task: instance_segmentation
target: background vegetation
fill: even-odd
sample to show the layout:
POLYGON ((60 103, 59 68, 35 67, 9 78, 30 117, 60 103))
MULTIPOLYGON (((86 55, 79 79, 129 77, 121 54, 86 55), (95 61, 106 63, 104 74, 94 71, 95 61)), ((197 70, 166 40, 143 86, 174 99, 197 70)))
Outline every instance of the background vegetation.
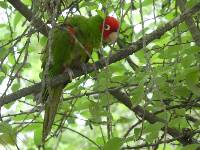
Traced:
MULTIPOLYGON (((45 145, 45 149, 66 149, 75 150, 79 149, 90 150, 147 149, 158 149, 194 150, 199 148, 200 102, 200 47, 199 15, 200 3, 196 0, 119 0, 61 0, 58 6, 56 15, 52 15, 55 9, 53 4, 57 1, 51 0, 0 0, 0 95, 0 119, 0 137, 1 149, 27 149, 32 150, 41 148, 41 137, 43 118, 43 107, 34 98, 41 89, 41 78, 40 80, 41 67, 40 54, 46 44, 49 28, 53 22, 60 23, 68 16, 78 15, 89 16, 97 14, 104 15, 108 14, 116 17, 120 20, 121 26, 119 33, 119 39, 116 44, 107 46, 95 51, 92 57, 95 62, 89 61, 95 65, 87 65, 87 76, 82 70, 74 70, 74 80, 66 86, 63 92, 63 97, 51 135, 45 145)), ((52 80, 52 87, 69 79, 69 75, 63 74, 52 80)))

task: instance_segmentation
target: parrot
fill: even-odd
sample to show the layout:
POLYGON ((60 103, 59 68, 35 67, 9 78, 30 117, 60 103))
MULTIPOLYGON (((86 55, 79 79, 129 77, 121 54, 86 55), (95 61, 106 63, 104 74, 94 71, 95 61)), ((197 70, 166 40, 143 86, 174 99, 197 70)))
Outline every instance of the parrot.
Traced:
MULTIPOLYGON (((103 17, 99 15, 88 17, 83 16, 79 15, 75 15, 67 18, 59 27, 52 28, 51 49, 50 53, 52 60, 49 65, 47 72, 49 77, 52 78, 62 73, 67 70, 76 68, 80 69, 80 65, 88 62, 93 50, 101 47, 101 43, 106 44, 115 42, 117 40, 120 23, 115 17, 111 16, 107 16, 103 17)), ((71 82, 69 80, 64 84, 62 84, 55 87, 52 87, 50 91, 48 90, 47 86, 43 87, 41 94, 41 100, 44 105, 44 112, 45 110, 43 125, 42 137, 42 141, 45 141, 52 127, 57 111, 59 105, 63 90, 67 83, 71 82)), ((45 71, 45 67, 48 60, 48 53, 45 49, 42 55, 42 64, 43 72, 45 71)))

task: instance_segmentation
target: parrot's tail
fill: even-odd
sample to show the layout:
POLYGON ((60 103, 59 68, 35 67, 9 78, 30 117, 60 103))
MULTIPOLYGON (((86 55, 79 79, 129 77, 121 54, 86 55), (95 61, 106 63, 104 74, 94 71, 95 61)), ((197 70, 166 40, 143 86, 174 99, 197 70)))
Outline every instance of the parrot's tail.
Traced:
MULTIPOLYGON (((63 88, 63 85, 59 85, 61 86, 58 86, 54 88, 49 92, 52 94, 48 94, 47 100, 45 104, 45 113, 44 118, 43 127, 42 142, 44 143, 46 138, 51 130, 54 120, 56 115, 60 100, 63 88)), ((47 96, 46 93, 45 95, 47 96)))

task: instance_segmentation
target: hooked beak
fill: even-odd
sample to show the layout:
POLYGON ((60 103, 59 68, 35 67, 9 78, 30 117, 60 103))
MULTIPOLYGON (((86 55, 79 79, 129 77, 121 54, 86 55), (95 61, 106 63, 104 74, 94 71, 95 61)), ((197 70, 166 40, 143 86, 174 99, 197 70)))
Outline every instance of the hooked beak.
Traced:
POLYGON ((108 37, 106 40, 106 42, 111 43, 117 42, 116 41, 118 37, 118 32, 112 32, 108 37))

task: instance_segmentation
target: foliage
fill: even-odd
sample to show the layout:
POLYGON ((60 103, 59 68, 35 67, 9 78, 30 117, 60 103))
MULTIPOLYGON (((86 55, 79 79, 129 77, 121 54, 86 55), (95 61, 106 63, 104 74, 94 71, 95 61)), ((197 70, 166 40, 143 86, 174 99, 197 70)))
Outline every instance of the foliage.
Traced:
MULTIPOLYGON (((148 44, 143 39, 143 47, 133 54, 116 62, 106 66, 102 69, 96 70, 84 76, 78 77, 66 86, 63 92, 63 100, 60 105, 52 133, 45 145, 45 149, 69 149, 74 150, 78 149, 95 150, 100 149, 104 150, 131 149, 148 149, 149 147, 153 149, 195 149, 198 147, 200 118, 199 113, 200 101, 200 58, 200 43, 194 39, 194 35, 200 40, 200 34, 192 32, 189 26, 185 21, 167 32, 159 39, 153 37, 155 40, 148 44), (108 91, 118 89, 130 97, 133 106, 132 110, 108 91), (134 108, 139 105, 146 110, 141 113, 150 112, 159 118, 163 121, 150 122, 152 118, 148 119, 136 113, 134 108), (177 136, 169 135, 167 127, 174 129, 187 139, 194 139, 194 143, 189 141, 185 145, 179 141, 177 136)), ((104 16, 108 14, 116 16, 121 22, 121 27, 119 33, 119 41, 112 45, 102 47, 103 51, 96 49, 92 56, 93 60, 98 61, 100 56, 108 57, 112 54, 117 53, 120 49, 124 49, 124 51, 136 41, 167 23, 182 13, 181 6, 177 1, 161 0, 156 1, 152 0, 135 1, 129 0, 124 1, 110 0, 62 0, 58 7, 57 20, 57 24, 63 22, 66 17, 78 14, 89 16, 97 14, 104 16)), ((2 97, 10 93, 12 93, 41 81, 40 75, 42 71, 40 57, 42 49, 46 46, 47 37, 38 32, 38 29, 33 27, 33 22, 29 22, 16 8, 11 5, 10 0, 0 0, 0 87, 2 97)), ((2 106, 0 115, 2 120, 0 124, 0 144, 11 149, 35 149, 40 148, 43 118, 42 106, 36 101, 35 97, 37 93, 32 93, 13 102, 2 106)), ((52 18, 52 13, 55 9, 55 5, 50 5, 50 0, 46 1, 38 0, 21 0, 33 13, 35 18, 39 18, 46 24, 51 24, 52 18)), ((187 18, 193 19, 194 26, 199 32, 199 12, 187 18)), ((184 7, 190 9, 199 2, 195 0, 188 0, 184 7)), ((53 4, 57 1, 52 0, 51 3, 53 4)), ((93 63, 92 58, 89 63, 93 63)))

